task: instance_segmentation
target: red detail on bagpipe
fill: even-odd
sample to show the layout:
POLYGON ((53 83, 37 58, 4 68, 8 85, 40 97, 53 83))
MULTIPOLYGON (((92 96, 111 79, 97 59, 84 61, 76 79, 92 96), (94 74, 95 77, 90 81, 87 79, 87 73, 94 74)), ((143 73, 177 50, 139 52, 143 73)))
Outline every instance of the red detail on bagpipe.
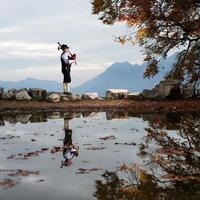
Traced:
POLYGON ((69 60, 76 60, 76 54, 70 54, 69 58, 68 56, 69 60))

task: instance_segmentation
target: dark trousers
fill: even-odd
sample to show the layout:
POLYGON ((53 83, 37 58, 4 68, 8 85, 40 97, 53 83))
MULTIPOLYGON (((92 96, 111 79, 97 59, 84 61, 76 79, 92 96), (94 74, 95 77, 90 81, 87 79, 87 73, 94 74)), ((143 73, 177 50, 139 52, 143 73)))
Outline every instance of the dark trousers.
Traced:
POLYGON ((66 70, 68 69, 63 69, 65 70, 62 70, 63 76, 64 76, 63 83, 70 83, 71 82, 71 78, 70 71, 66 70))

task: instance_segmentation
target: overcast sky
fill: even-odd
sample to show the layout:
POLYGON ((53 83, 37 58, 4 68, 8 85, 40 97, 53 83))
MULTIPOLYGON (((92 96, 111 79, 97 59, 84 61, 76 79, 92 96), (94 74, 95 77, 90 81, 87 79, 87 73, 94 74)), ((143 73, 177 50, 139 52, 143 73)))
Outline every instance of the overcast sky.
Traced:
POLYGON ((110 65, 115 62, 128 61, 132 63, 142 63, 142 53, 139 47, 133 47, 129 45, 122 46, 114 41, 114 37, 126 32, 128 28, 123 24, 119 24, 112 26, 107 26, 98 21, 98 16, 91 15, 91 7, 90 0, 14 0, 1 0, 0 11, 0 80, 19 80, 28 77, 32 77, 42 79, 54 80, 62 82, 62 75, 60 71, 60 56, 61 52, 57 50, 57 42, 60 41, 69 45, 72 52, 76 52, 78 56, 78 65, 73 67, 72 74, 73 86, 78 85, 102 72, 110 65))

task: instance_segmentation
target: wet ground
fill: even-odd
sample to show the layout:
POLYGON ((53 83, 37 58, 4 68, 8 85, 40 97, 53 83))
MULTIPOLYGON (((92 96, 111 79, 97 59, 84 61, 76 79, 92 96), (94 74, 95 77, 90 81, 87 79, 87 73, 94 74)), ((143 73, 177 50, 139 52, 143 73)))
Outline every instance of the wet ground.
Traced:
POLYGON ((68 200, 109 199, 200 199, 200 139, 199 135, 200 127, 200 117, 196 114, 159 114, 133 115, 129 113, 110 112, 94 113, 86 113, 53 112, 47 113, 8 114, 0 116, 0 200, 25 199, 33 200, 38 199, 59 200, 66 199, 68 200), (63 157, 66 148, 70 149, 73 145, 78 154, 69 159, 63 157))

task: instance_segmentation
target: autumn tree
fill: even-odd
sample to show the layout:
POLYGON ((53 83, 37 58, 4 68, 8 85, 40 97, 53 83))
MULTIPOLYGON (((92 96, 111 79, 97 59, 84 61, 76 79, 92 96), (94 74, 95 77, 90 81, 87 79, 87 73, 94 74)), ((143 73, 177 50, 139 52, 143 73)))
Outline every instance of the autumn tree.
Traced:
POLYGON ((96 190, 94 196, 99 200, 127 200, 131 199, 138 200, 153 200, 157 199, 170 200, 174 199, 179 200, 193 200, 200 199, 200 139, 199 135, 200 129, 200 115, 195 116, 186 114, 188 115, 181 115, 176 125, 170 120, 160 117, 162 115, 154 116, 150 119, 148 128, 146 128, 146 134, 143 139, 143 142, 139 146, 138 156, 143 159, 143 165, 133 164, 125 164, 118 166, 116 171, 112 172, 107 171, 103 173, 101 179, 95 181, 95 186, 96 190), (168 127, 172 130, 176 130, 176 132, 167 131, 168 127))
POLYGON ((144 52, 145 56, 144 60, 148 62, 148 65, 144 74, 145 77, 152 77, 158 73, 159 69, 158 65, 160 60, 167 57, 169 53, 178 50, 176 61, 166 75, 166 78, 176 78, 185 83, 189 83, 198 82, 200 77, 200 0, 92 0, 93 14, 98 14, 100 19, 104 24, 111 25, 117 22, 125 22, 128 26, 130 31, 124 35, 117 37, 118 41, 122 43, 129 42, 133 44, 138 43, 144 47, 144 52), (135 31, 136 29, 136 33, 132 33, 135 31))

